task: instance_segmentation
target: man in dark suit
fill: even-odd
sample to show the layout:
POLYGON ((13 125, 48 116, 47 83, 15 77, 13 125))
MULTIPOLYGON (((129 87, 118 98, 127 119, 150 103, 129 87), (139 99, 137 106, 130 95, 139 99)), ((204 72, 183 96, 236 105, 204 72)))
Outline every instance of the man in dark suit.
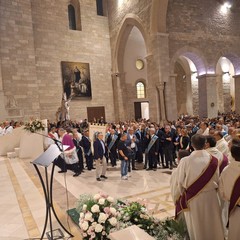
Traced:
POLYGON ((101 181, 101 178, 106 179, 108 178, 106 176, 107 164, 105 156, 105 144, 103 140, 103 135, 100 131, 99 133, 98 131, 96 140, 94 142, 94 159, 96 163, 96 177, 97 181, 101 181))
POLYGON ((80 144, 83 148, 86 160, 87 167, 89 171, 96 168, 93 168, 93 157, 91 147, 91 142, 89 138, 89 132, 90 131, 86 130, 83 132, 83 136, 81 140, 80 144))
POLYGON ((163 134, 164 134, 163 129, 158 126, 156 133, 157 137, 158 135, 159 141, 159 153, 157 157, 157 161, 159 164, 160 166, 160 157, 161 159, 162 168, 164 168, 165 164, 164 166, 164 155, 163 146, 163 142, 162 138, 163 134))
POLYGON ((109 156, 110 158, 112 167, 116 166, 117 164, 116 165, 117 155, 117 149, 118 139, 118 135, 116 135, 116 133, 114 129, 112 129, 111 128, 110 133, 107 138, 107 147, 109 152, 109 156))
POLYGON ((163 143, 164 154, 165 158, 166 166, 165 168, 169 168, 168 167, 171 169, 173 168, 173 132, 172 134, 170 125, 166 125, 164 129, 164 133, 162 137, 163 143), (170 168, 169 166, 170 163, 170 168))
POLYGON ((138 163, 142 163, 143 161, 143 140, 141 132, 139 128, 139 126, 137 123, 134 128, 135 131, 135 135, 137 138, 138 139, 137 146, 136 158, 138 163))
POLYGON ((146 151, 148 156, 148 160, 149 166, 147 169, 147 171, 152 170, 156 171, 157 169, 157 157, 159 150, 159 139, 155 134, 155 128, 151 128, 149 131, 150 135, 147 136, 148 140, 148 143, 146 151))
POLYGON ((84 170, 83 155, 82 149, 80 145, 80 133, 76 130, 78 129, 73 129, 73 142, 76 148, 77 154, 79 161, 79 169, 81 173, 85 171, 84 170))
POLYGON ((137 148, 137 144, 139 141, 134 133, 133 127, 132 129, 131 127, 128 131, 127 135, 126 146, 128 147, 129 151, 128 169, 129 174, 131 171, 131 163, 132 165, 132 170, 138 170, 135 167, 135 163, 137 148))

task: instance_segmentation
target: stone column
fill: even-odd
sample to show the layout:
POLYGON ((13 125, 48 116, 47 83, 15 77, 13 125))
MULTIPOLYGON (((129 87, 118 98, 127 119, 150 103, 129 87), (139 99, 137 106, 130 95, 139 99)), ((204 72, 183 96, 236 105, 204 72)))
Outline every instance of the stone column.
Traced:
POLYGON ((124 120, 128 119, 128 114, 127 109, 128 99, 126 86, 125 77, 125 72, 121 72, 123 73, 115 73, 115 75, 117 79, 117 84, 118 98, 118 106, 119 120, 124 120))
POLYGON ((168 82, 167 80, 164 92, 165 102, 166 116, 167 120, 176 120, 178 115, 177 108, 177 103, 176 86, 176 79, 177 75, 175 74, 171 74, 169 77, 168 82))
POLYGON ((1 67, 1 58, 0 60, 0 114, 1 112, 0 117, 0 121, 6 120, 7 116, 7 113, 5 107, 4 95, 3 86, 2 76, 1 67))
POLYGON ((218 107, 218 111, 223 112, 224 112, 224 107, 223 92, 223 86, 222 75, 220 74, 221 75, 217 75, 216 78, 216 83, 217 93, 218 107))
POLYGON ((154 121, 160 121, 160 107, 159 98, 156 86, 156 84, 158 77, 158 72, 156 71, 156 67, 154 59, 154 56, 151 54, 145 57, 147 64, 147 82, 146 93, 147 97, 149 100, 149 115, 151 120, 154 121))
POLYGON ((186 83, 187 87, 186 92, 187 92, 186 103, 186 107, 188 115, 193 115, 193 100, 192 89, 191 74, 187 74, 186 77, 186 83))
POLYGON ((164 82, 159 83, 157 84, 157 88, 159 93, 159 97, 160 111, 160 115, 159 117, 161 121, 165 121, 166 119, 166 110, 165 106, 164 91, 164 82))
MULTIPOLYGON (((231 76, 223 74, 222 76, 221 74, 222 81, 223 97, 224 108, 224 112, 230 112, 231 110, 231 93, 230 82, 231 76), (225 77, 226 75, 226 79, 225 77)), ((226 74, 228 74, 227 72, 226 74)))
POLYGON ((202 118, 213 118, 218 116, 218 105, 217 98, 216 79, 216 75, 212 74, 207 74, 199 76, 198 75, 199 89, 199 117, 202 118))
POLYGON ((240 114, 240 90, 239 92, 240 86, 240 75, 235 75, 234 77, 233 75, 235 86, 235 109, 236 113, 240 114))
POLYGON ((119 117, 119 99, 118 84, 118 73, 114 73, 110 76, 112 76, 112 80, 113 94, 114 111, 115 115, 115 121, 119 121, 120 120, 119 117))

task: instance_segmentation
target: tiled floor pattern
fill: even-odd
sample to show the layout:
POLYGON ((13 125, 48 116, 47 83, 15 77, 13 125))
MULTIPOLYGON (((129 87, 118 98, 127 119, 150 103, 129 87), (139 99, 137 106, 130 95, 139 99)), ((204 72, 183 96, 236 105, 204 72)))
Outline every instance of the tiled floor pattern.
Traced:
MULTIPOLYGON (((100 182, 96 181, 94 171, 86 171, 77 178, 73 178, 71 171, 63 175, 56 172, 60 169, 56 168, 54 180, 54 204, 57 214, 65 226, 70 227, 71 231, 77 240, 81 239, 78 227, 73 224, 66 214, 66 209, 75 207, 76 200, 80 194, 89 193, 105 192, 114 197, 126 199, 133 201, 146 199, 148 209, 152 212, 154 216, 162 219, 174 216, 174 209, 170 194, 169 183, 170 175, 163 173, 163 169, 155 172, 148 172, 144 170, 133 172, 131 178, 127 181, 122 181, 120 177, 120 168, 115 168, 108 172, 108 180, 100 182), (68 190, 68 200, 66 196, 66 185, 68 190)), ((1 210, 0 221, 0 240, 11 240, 26 239, 40 237, 45 218, 45 203, 43 193, 40 182, 34 168, 30 163, 30 159, 9 159, 0 157, 0 185, 1 191, 0 206, 1 210)), ((53 224, 53 228, 60 228, 54 219, 53 224)), ((51 167, 48 170, 50 174, 51 167)), ((43 167, 40 172, 43 172, 43 167)))

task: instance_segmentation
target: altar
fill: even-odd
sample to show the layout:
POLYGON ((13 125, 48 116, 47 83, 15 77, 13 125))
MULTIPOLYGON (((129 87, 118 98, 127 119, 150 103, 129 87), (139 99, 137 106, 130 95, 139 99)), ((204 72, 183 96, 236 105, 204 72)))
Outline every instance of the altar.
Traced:
POLYGON ((14 131, 10 134, 6 135, 0 137, 0 156, 16 157, 23 158, 29 158, 33 159, 37 157, 43 153, 44 149, 44 137, 38 133, 33 133, 27 132, 24 128, 24 126, 12 130, 14 131))

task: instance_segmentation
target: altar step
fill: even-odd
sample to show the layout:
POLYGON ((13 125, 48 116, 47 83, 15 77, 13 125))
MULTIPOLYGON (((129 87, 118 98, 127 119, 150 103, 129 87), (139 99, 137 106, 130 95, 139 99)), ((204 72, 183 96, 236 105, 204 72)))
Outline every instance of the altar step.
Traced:
MULTIPOLYGON (((14 199, 14 207, 15 205, 18 213, 18 221, 19 223, 16 227, 15 222, 15 212, 10 210, 12 207, 4 210, 4 213, 9 215, 5 222, 0 216, 0 225, 4 224, 6 231, 3 233, 0 232, 0 239, 11 239, 15 237, 18 231, 13 231, 12 225, 17 228, 21 228, 20 231, 19 236, 23 239, 35 238, 40 237, 44 224, 45 216, 45 201, 41 187, 40 182, 35 172, 34 167, 30 163, 32 159, 20 159, 17 157, 12 157, 17 155, 19 148, 16 148, 14 152, 8 152, 10 157, 5 159, 2 163, 5 167, 7 171, 5 171, 8 175, 8 185, 12 184, 10 188, 13 197, 8 198, 8 194, 5 194, 5 203, 9 202, 10 204, 14 199)), ((63 209, 54 201, 55 209, 58 215, 63 222, 64 226, 68 226, 68 222, 67 215, 63 209)), ((78 228, 74 226, 70 221, 71 230, 74 235, 76 240, 81 240, 80 232, 78 228)), ((53 228, 55 229, 59 228, 59 225, 53 217, 53 228)), ((49 232, 49 225, 47 230, 49 232)))
POLYGON ((7 152, 7 158, 11 158, 9 159, 14 158, 15 158, 19 156, 19 154, 20 148, 14 148, 14 152, 7 152))

